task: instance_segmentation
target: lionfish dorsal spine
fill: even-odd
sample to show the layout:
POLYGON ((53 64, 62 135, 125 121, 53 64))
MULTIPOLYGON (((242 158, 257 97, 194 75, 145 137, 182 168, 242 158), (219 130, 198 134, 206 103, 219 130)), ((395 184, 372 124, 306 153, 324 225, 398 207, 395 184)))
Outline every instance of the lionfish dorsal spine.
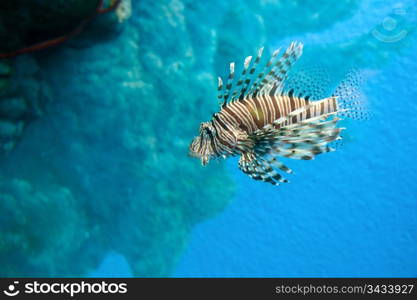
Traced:
POLYGON ((243 68, 240 76, 235 81, 235 63, 231 62, 229 69, 230 69, 226 85, 224 86, 221 78, 218 79, 218 98, 220 102, 220 106, 223 107, 229 103, 235 101, 242 101, 259 94, 263 95, 267 94, 272 96, 281 95, 287 74, 289 70, 302 53, 302 44, 293 41, 280 58, 281 47, 274 51, 269 59, 266 63, 263 68, 259 69, 259 66, 262 60, 264 49, 262 46, 258 51, 255 59, 251 56, 246 57, 243 64, 243 68))
POLYGON ((252 60, 252 56, 247 56, 244 62, 244 66, 243 75, 239 81, 240 83, 241 81, 242 86, 238 94, 238 95, 237 99, 241 100, 245 94, 245 93, 247 90, 251 81, 251 78, 249 72, 247 71, 252 60))
POLYGON ((228 80, 226 85, 226 89, 225 93, 223 97, 224 99, 222 105, 223 108, 227 103, 229 99, 232 92, 232 88, 234 79, 235 69, 235 64, 233 61, 229 66, 230 71, 229 73, 228 80))
POLYGON ((288 77, 288 73, 291 68, 294 64, 302 55, 303 46, 301 43, 293 42, 286 50, 282 56, 274 64, 274 65, 263 80, 262 85, 259 89, 261 94, 269 93, 273 86, 276 85, 276 89, 274 91, 274 96, 281 93, 284 87, 285 81, 288 77))
POLYGON ((248 83, 249 85, 250 80, 247 79, 248 70, 250 63, 252 59, 252 56, 249 56, 245 58, 242 72, 240 77, 236 85, 236 89, 234 91, 232 95, 232 99, 235 99, 238 94, 240 94, 239 95, 238 99, 243 92, 244 94, 244 88, 248 83), (246 84, 242 86, 243 83, 245 83, 246 84), (239 87, 241 87, 240 89, 239 91, 239 87))
POLYGON ((218 98, 219 105, 221 106, 223 102, 223 81, 221 77, 219 75, 218 80, 218 89, 217 87, 218 94, 217 98, 218 98))

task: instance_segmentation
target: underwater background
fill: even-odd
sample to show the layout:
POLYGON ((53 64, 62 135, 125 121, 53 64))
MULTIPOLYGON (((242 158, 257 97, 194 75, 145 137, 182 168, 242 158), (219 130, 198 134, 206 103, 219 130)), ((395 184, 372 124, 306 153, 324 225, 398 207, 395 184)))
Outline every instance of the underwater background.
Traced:
POLYGON ((388 277, 417 276, 417 166, 415 162, 417 121, 417 40, 416 36, 417 6, 414 0, 334 0, 239 0, 221 1, 161 0, 121 1, 121 8, 89 18, 99 4, 110 6, 116 1, 80 0, 47 2, 23 0, 19 2, 5 1, 0 4, 0 56, 58 36, 65 36, 86 20, 82 30, 60 45, 0 60, 0 276, 33 277, 40 276, 233 277, 388 277), (251 179, 237 169, 237 157, 201 168, 200 162, 187 155, 189 142, 197 134, 199 123, 207 120, 218 108, 216 93, 217 76, 226 76, 229 62, 241 63, 263 45, 267 54, 294 40, 304 42, 304 53, 297 67, 321 66, 329 69, 335 84, 353 67, 367 78, 362 89, 371 117, 366 121, 346 121, 345 143, 335 152, 319 156, 313 161, 285 161, 295 172, 289 183, 277 187, 251 179))

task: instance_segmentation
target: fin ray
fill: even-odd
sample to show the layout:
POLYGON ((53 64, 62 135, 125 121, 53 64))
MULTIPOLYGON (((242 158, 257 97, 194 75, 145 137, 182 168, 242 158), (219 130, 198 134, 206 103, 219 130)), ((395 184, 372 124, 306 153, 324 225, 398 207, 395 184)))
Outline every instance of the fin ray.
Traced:
POLYGON ((303 44, 298 42, 292 42, 282 55, 283 56, 279 57, 280 49, 275 50, 263 68, 257 71, 262 59, 264 48, 260 48, 254 61, 252 60, 252 56, 249 56, 244 60, 242 72, 239 78, 235 78, 235 64, 231 62, 228 79, 225 87, 221 78, 219 76, 218 85, 218 99, 222 100, 221 107, 225 106, 229 102, 246 99, 249 97, 253 97, 258 93, 262 94, 269 93, 273 90, 275 95, 279 95, 281 92, 290 69, 302 54, 303 44))
POLYGON ((253 179, 262 181, 270 183, 274 185, 278 185, 281 183, 285 183, 290 182, 286 179, 273 168, 279 166, 285 169, 289 169, 279 164, 278 160, 267 160, 260 156, 253 153, 246 153, 241 156, 239 163, 239 167, 241 170, 243 172, 253 179))

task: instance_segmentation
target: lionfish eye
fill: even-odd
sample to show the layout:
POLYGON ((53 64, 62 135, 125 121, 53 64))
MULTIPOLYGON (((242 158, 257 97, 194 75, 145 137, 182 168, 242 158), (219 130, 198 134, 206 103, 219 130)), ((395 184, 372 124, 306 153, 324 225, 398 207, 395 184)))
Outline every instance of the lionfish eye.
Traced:
POLYGON ((201 123, 200 126, 200 134, 212 135, 213 133, 211 129, 207 123, 201 123))

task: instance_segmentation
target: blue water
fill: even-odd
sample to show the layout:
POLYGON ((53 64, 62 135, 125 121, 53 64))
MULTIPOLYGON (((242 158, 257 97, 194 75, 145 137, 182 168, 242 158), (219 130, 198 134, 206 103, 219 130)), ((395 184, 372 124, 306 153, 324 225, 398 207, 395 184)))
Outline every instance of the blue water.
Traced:
MULTIPOLYGON (((374 69, 364 88, 373 116, 370 120, 348 129, 351 139, 341 151, 322 156, 311 162, 287 162, 295 171, 290 184, 276 187, 252 181, 236 169, 237 161, 228 161, 228 167, 238 185, 238 191, 233 202, 222 214, 195 227, 188 247, 174 274, 179 277, 282 276, 417 276, 417 190, 417 166, 415 161, 417 122, 416 84, 417 74, 416 54, 417 45, 414 41, 402 55, 394 58, 378 69, 374 69)), ((339 41, 346 41, 365 32, 383 20, 388 11, 403 1, 363 1, 361 9, 349 20, 344 21, 321 33, 298 35, 296 40, 302 40, 306 44, 339 41)), ((409 22, 416 22, 415 14, 408 17, 409 22)))
MULTIPOLYGON (((0 144, 6 134, 15 138, 16 145, 10 153, 0 157, 0 260, 0 276, 179 277, 224 277, 417 276, 417 166, 415 162, 417 122, 417 8, 414 0, 315 1, 293 0, 233 0, 227 1, 143 0, 133 2, 132 18, 119 22, 114 15, 99 16, 88 25, 83 33, 59 47, 18 57, 10 62, 12 96, 0 94, 0 101, 30 103, 31 114, 20 134, 0 125, 0 144), (202 168, 197 160, 187 156, 188 145, 198 131, 199 122, 207 121, 218 108, 216 96, 216 75, 226 76, 229 61, 241 66, 244 56, 252 55, 263 45, 267 54, 295 40, 305 43, 303 55, 297 64, 300 68, 321 67, 328 69, 333 87, 354 67, 365 79, 361 90, 371 115, 367 121, 344 120, 344 144, 335 152, 317 156, 313 161, 283 160, 295 173, 287 176, 291 183, 277 187, 250 179, 237 168, 238 157, 202 168), (45 109, 36 108, 38 102, 44 104, 45 109)), ((1 92, 9 84, 2 81, 1 92)))
MULTIPOLYGON (((273 47, 287 44, 293 40, 303 41, 306 49, 316 46, 320 49, 344 49, 345 45, 354 44, 352 48, 342 54, 322 53, 316 59, 324 65, 329 59, 333 67, 357 66, 368 75, 363 90, 372 117, 367 121, 349 124, 345 145, 336 152, 317 157, 313 162, 286 161, 296 174, 290 178, 291 183, 277 187, 252 180, 238 170, 237 159, 231 159, 224 163, 236 184, 236 192, 232 203, 216 216, 196 225, 191 232, 191 237, 172 275, 178 277, 328 277, 417 276, 417 184, 417 166, 415 162, 417 121, 417 85, 416 40, 409 31, 405 41, 393 43, 373 39, 369 32, 374 28, 381 30, 382 23, 399 8, 406 8, 405 24, 416 24, 416 12, 413 1, 378 1, 364 0, 352 16, 318 32, 305 32, 301 34, 289 34, 279 39, 271 41, 273 47), (372 49, 361 51, 370 44, 372 49)), ((130 271, 122 257, 112 254, 104 261, 96 275, 113 276, 130 276, 130 271)), ((403 28, 384 32, 393 36, 403 28)))

